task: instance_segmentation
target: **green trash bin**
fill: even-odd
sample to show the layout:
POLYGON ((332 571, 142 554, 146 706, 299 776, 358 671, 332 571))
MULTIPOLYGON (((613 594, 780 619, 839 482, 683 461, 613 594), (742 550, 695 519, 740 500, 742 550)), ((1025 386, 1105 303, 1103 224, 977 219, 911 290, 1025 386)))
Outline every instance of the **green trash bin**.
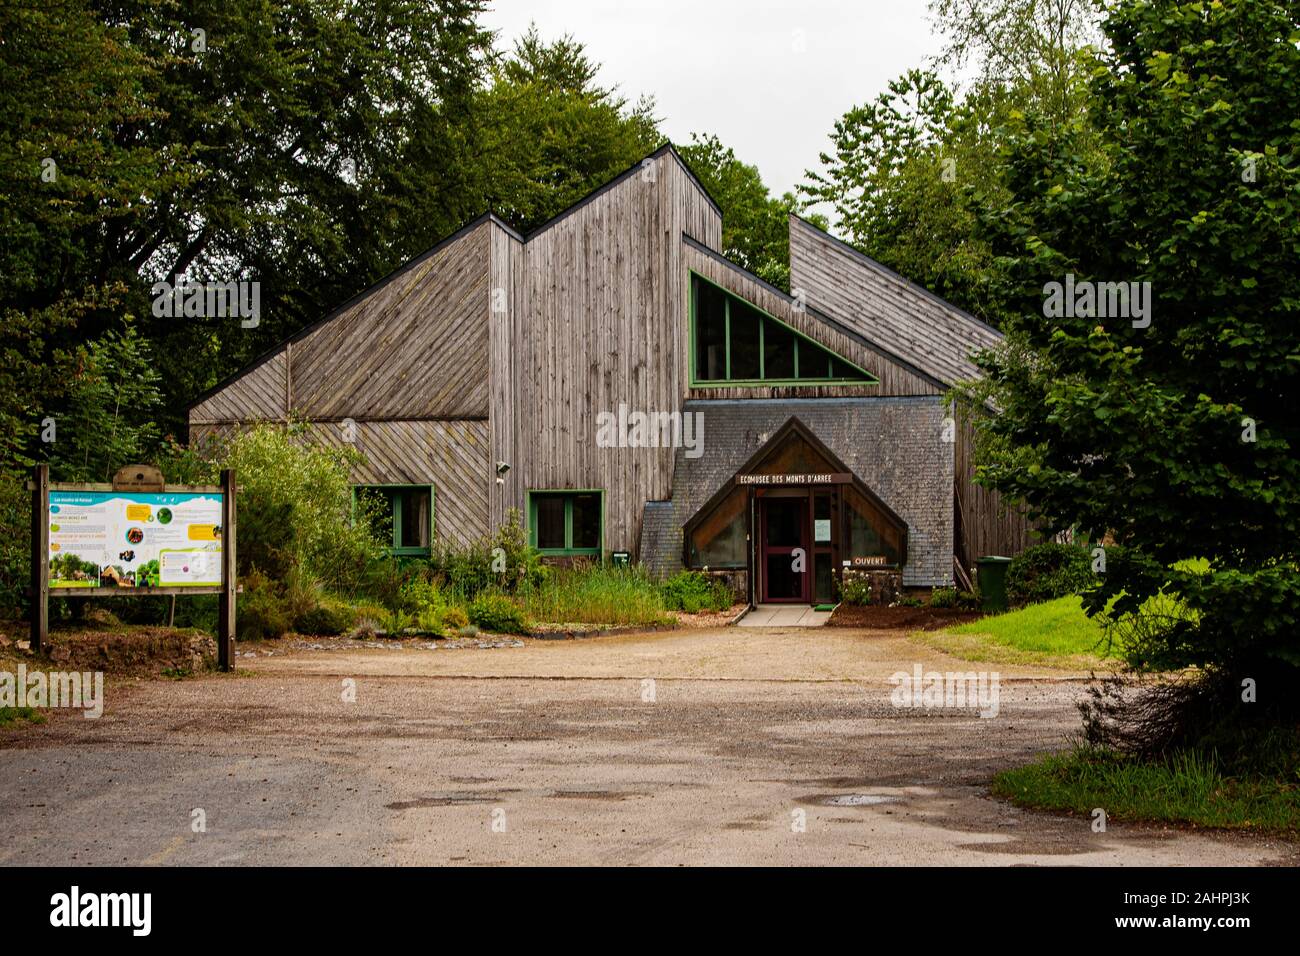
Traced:
POLYGON ((980 592, 982 609, 988 612, 1000 612, 1008 609, 1006 582, 1007 570, 1012 558, 997 555, 981 557, 977 562, 977 584, 980 592))

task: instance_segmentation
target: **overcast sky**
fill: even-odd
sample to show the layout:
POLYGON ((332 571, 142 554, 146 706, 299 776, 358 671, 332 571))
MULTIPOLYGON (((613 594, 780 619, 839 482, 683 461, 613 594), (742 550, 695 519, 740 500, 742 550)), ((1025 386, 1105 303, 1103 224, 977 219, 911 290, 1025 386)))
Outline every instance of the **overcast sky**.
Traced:
POLYGON ((570 33, 603 68, 599 81, 617 87, 632 101, 644 93, 654 95, 663 130, 675 143, 686 144, 692 132, 713 132, 745 162, 756 165, 775 195, 793 188, 827 146, 834 121, 854 105, 873 99, 890 79, 939 52, 941 44, 923 0, 593 0, 494 0, 486 25, 501 32, 500 45, 508 48, 533 20, 547 40, 570 33))

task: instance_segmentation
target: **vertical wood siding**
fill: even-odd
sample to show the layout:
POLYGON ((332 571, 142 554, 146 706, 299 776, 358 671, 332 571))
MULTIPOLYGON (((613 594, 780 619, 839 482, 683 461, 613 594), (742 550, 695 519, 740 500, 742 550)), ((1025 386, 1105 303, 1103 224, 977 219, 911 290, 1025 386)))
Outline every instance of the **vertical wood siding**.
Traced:
POLYGON ((602 489, 605 493, 605 548, 636 551, 645 501, 666 498, 671 493, 674 455, 671 448, 597 448, 597 419, 601 412, 617 413, 620 403, 644 412, 679 412, 686 393, 686 301, 681 234, 689 228, 705 243, 719 243, 722 225, 718 213, 670 151, 661 151, 643 166, 518 245, 504 235, 493 242, 493 285, 509 289, 510 317, 493 316, 492 375, 492 452, 512 465, 506 484, 493 489, 493 519, 509 507, 524 508, 527 489, 602 489), (513 348, 507 348, 506 327, 513 333, 513 348), (508 264, 513 273, 496 277, 508 264))

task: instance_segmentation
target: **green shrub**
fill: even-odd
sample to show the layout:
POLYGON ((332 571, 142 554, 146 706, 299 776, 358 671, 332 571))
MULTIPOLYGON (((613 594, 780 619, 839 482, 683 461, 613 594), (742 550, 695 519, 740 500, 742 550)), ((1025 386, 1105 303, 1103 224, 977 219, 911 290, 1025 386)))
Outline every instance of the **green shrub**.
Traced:
POLYGON ((332 636, 346 633, 354 627, 357 619, 356 613, 346 604, 333 599, 326 599, 312 608, 296 616, 293 623, 293 630, 299 634, 318 636, 332 636))
POLYGON ((408 581, 427 572, 427 565, 408 559, 404 560, 385 554, 377 557, 368 562, 353 593, 386 608, 398 607, 403 605, 402 590, 408 581))
POLYGON ((438 609, 433 607, 426 607, 416 613, 416 625, 418 630, 424 633, 439 635, 444 632, 444 624, 442 612, 438 609))
POLYGON ((435 575, 441 587, 465 600, 471 600, 493 583, 491 549, 484 540, 468 545, 441 543, 435 545, 428 563, 431 573, 435 575))
POLYGON ((262 423, 238 434, 221 450, 221 460, 213 463, 213 479, 220 468, 232 468, 236 471, 240 575, 258 569, 276 579, 283 579, 291 567, 299 567, 329 588, 348 592, 357 587, 369 565, 383 552, 372 531, 372 515, 365 508, 355 509, 349 469, 359 457, 353 449, 338 449, 312 442, 303 423, 287 426, 262 423))
POLYGON ((1088 589, 1095 583, 1089 551, 1081 547, 1050 542, 1045 542, 1028 548, 1012 560, 1007 571, 1007 588, 1009 601, 1014 604, 1036 603, 1079 593, 1088 589))
POLYGON ((958 604, 959 598, 958 591, 954 588, 936 588, 931 593, 929 602, 929 606, 933 608, 955 608, 958 604))
POLYGON ((404 631, 417 628, 417 617, 409 612, 401 610, 396 610, 388 613, 382 621, 382 629, 388 636, 398 636, 404 631))
POLYGON ((674 575, 663 583, 660 588, 666 608, 692 613, 698 613, 705 610, 714 611, 726 610, 733 604, 733 597, 729 588, 721 582, 713 579, 699 571, 684 570, 674 575))
POLYGON ((446 601, 431 580, 423 574, 417 574, 407 579, 402 585, 399 592, 399 605, 402 609, 418 613, 427 610, 437 612, 445 606, 446 601))
POLYGON ((420 631, 430 634, 441 635, 456 631, 468 625, 468 618, 464 610, 457 606, 450 606, 442 605, 436 606, 429 605, 416 614, 416 623, 420 631))
POLYGON ((438 544, 433 550, 428 565, 431 573, 448 590, 466 600, 471 600, 489 588, 508 594, 515 594, 522 588, 538 588, 546 581, 549 572, 537 550, 531 547, 517 510, 511 509, 504 524, 492 536, 467 545, 438 544))
POLYGON ((842 602, 851 605, 865 606, 871 604, 871 595, 869 579, 864 575, 844 573, 839 584, 839 594, 842 602))
POLYGON ((261 573, 252 573, 243 580, 243 593, 237 598, 236 635, 239 640, 257 640, 278 638, 290 631, 293 625, 293 617, 290 606, 278 584, 261 573))
POLYGON ((530 629, 522 609, 508 597, 500 594, 486 594, 481 594, 472 601, 468 609, 469 622, 484 630, 497 633, 520 634, 528 633, 530 629))

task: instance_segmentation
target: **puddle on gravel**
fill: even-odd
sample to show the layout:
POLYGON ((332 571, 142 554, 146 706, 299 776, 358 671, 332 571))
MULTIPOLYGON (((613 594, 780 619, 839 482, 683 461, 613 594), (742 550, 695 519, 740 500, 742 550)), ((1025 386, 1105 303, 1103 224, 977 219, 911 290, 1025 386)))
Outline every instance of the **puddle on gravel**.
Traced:
POLYGON ((635 797, 642 797, 648 795, 640 792, 622 791, 592 790, 554 790, 550 796, 561 798, 571 798, 612 801, 620 801, 635 797))
POLYGON ((900 802, 901 797, 869 794, 847 794, 827 798, 823 801, 826 806, 868 806, 900 802))
MULTIPOLYGON (((399 810, 493 802, 501 800, 500 794, 490 794, 462 792, 454 793, 437 794, 406 801, 393 802, 385 805, 388 810, 399 810)), ((502 791, 502 793, 513 793, 519 791, 502 791)))

